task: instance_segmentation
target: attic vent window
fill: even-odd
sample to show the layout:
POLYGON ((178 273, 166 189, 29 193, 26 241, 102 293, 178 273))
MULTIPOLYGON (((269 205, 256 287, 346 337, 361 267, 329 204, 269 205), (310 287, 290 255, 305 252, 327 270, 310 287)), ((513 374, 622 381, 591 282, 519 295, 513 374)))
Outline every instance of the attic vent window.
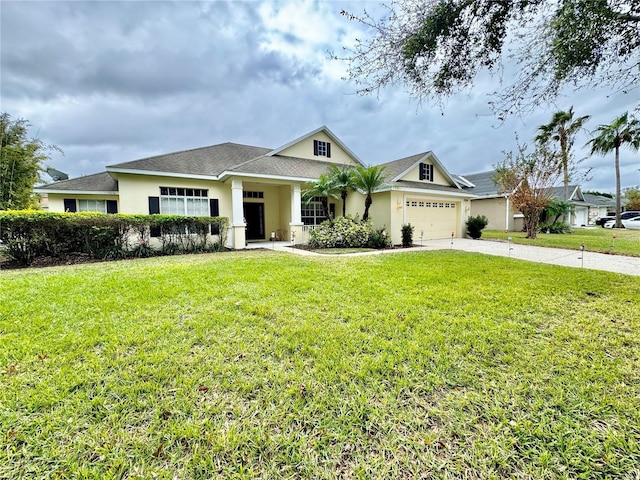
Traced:
POLYGON ((314 156, 323 156, 329 158, 331 157, 331 146, 330 142, 314 140, 314 156))
POLYGON ((419 179, 421 180, 425 180, 433 182, 433 165, 431 164, 420 163, 419 166, 419 179))

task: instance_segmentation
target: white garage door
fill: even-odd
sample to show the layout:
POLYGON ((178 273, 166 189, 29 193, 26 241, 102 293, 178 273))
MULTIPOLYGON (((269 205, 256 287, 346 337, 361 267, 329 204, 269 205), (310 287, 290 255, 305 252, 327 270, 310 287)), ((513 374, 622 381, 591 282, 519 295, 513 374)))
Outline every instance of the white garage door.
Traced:
POLYGON ((406 213, 406 222, 414 226, 414 241, 420 238, 421 232, 424 232, 424 239, 450 238, 453 231, 456 237, 459 235, 457 224, 458 211, 461 203, 421 198, 408 198, 405 203, 406 213))

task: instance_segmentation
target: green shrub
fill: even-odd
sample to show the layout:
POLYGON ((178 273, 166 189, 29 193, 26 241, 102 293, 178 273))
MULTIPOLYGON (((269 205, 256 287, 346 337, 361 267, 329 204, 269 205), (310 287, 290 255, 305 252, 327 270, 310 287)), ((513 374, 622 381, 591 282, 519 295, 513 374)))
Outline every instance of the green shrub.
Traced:
POLYGON ((403 247, 411 247, 413 244, 413 237, 414 227, 410 224, 405 224, 401 226, 402 244, 403 247))
POLYGON ((560 221, 555 222, 548 224, 543 224, 539 225, 539 232, 545 233, 560 234, 564 234, 571 233, 571 227, 567 223, 560 221))
POLYGON ((482 231, 487 225, 489 221, 485 215, 479 215, 474 217, 469 217, 466 223, 467 230, 467 234, 473 239, 477 239, 481 238, 482 231))
POLYGON ((372 223, 356 221, 350 216, 339 217, 332 221, 325 221, 314 229, 310 231, 309 245, 314 248, 362 248, 368 246, 374 231, 372 223))
POLYGON ((367 247, 377 249, 383 249, 389 247, 389 240, 385 228, 381 229, 372 231, 368 242, 367 247))
POLYGON ((175 253, 213 251, 223 250, 228 228, 228 219, 221 217, 185 217, 169 215, 144 215, 104 214, 87 212, 75 213, 57 213, 34 210, 26 211, 0 211, 0 240, 3 244, 6 252, 11 258, 23 265, 28 266, 37 258, 46 256, 61 258, 77 254, 86 254, 95 259, 116 259, 130 256, 143 257, 158 254, 150 243, 150 233, 153 228, 160 233, 161 252, 166 253, 175 253), (209 234, 212 224, 219 230, 218 242, 212 242, 209 234))

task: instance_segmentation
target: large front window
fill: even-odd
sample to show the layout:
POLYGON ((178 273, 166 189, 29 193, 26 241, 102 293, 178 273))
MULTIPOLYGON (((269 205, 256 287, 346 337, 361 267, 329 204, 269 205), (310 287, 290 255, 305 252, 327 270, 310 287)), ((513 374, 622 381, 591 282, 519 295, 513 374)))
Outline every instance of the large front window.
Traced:
MULTIPOLYGON (((320 197, 315 197, 308 203, 302 203, 301 212, 302 221, 304 225, 318 225, 327 219, 324 214, 320 197)), ((332 203, 328 206, 332 216, 335 216, 335 203, 332 203)))
POLYGON ((105 200, 90 200, 78 199, 78 212, 97 212, 105 214, 107 213, 107 208, 105 200))
POLYGON ((204 189, 164 187, 160 187, 160 213, 167 214, 193 216, 209 216, 208 190, 204 189))

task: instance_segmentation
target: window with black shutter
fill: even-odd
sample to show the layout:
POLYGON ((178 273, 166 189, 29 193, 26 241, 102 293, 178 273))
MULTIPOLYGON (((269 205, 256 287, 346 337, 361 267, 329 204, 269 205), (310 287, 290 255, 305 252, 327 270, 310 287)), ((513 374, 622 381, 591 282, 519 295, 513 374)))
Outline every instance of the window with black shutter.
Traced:
MULTIPOLYGON (((149 209, 149 214, 152 215, 156 214, 160 214, 160 197, 148 197, 149 209)), ((161 237, 161 232, 160 227, 151 227, 150 232, 150 237, 161 237)))
POLYGON ((65 212, 77 212, 77 206, 76 199, 64 199, 64 208, 65 212))
MULTIPOLYGON (((213 217, 218 217, 219 215, 219 200, 217 199, 210 199, 210 216, 213 217)), ((211 233, 212 235, 216 235, 220 233, 218 224, 211 224, 211 233)))
POLYGON ((118 213, 117 206, 117 201, 113 200, 107 200, 106 203, 106 208, 107 214, 114 214, 118 213))

